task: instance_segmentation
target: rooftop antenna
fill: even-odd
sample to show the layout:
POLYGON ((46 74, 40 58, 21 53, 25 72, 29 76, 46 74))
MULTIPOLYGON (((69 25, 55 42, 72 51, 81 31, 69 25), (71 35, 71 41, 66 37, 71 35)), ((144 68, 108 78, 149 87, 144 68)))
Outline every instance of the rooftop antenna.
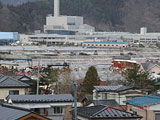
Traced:
POLYGON ((60 0, 54 0, 54 17, 58 17, 60 14, 60 0))

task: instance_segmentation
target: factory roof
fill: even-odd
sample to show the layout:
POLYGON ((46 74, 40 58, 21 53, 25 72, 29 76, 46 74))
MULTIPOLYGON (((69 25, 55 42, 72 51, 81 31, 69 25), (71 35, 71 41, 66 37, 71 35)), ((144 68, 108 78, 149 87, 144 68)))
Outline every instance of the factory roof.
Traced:
POLYGON ((127 112, 116 109, 107 109, 109 108, 103 105, 95 105, 97 106, 85 107, 79 108, 77 111, 78 115, 86 118, 95 119, 124 119, 137 118, 141 118, 141 116, 139 116, 139 115, 127 112))
POLYGON ((86 44, 93 43, 98 43, 101 44, 99 43, 104 44, 128 44, 128 42, 82 42, 84 43, 88 43, 86 44))
POLYGON ((8 98, 11 99, 12 102, 15 103, 39 103, 54 102, 73 102, 73 98, 71 94, 57 94, 51 95, 51 94, 49 95, 9 95, 8 98))
POLYGON ((18 37, 17 39, 18 35, 18 32, 0 32, 0 40, 3 39, 16 39, 17 41, 18 37))
POLYGON ((0 76, 0 88, 26 88, 31 86, 23 82, 17 80, 11 77, 2 75, 1 73, 0 76))
POLYGON ((147 95, 149 96, 138 97, 128 100, 124 101, 127 103, 135 106, 146 106, 156 104, 160 104, 160 96, 154 95, 147 95))

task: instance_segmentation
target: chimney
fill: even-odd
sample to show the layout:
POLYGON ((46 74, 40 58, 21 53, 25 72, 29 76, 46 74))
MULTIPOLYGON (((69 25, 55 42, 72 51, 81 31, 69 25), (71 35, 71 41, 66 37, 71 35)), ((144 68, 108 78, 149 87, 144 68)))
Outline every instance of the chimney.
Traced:
POLYGON ((58 0, 54 0, 54 17, 58 17, 60 14, 60 1, 58 0))

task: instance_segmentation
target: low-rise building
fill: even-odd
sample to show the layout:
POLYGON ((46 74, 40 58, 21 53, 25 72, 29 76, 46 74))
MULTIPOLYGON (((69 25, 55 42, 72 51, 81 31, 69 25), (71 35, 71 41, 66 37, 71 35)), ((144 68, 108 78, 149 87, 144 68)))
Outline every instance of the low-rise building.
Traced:
POLYGON ((13 76, 9 76, 19 81, 23 82, 32 86, 33 84, 33 80, 29 77, 25 75, 11 75, 13 76))
POLYGON ((127 105, 128 109, 129 107, 128 111, 133 113, 137 113, 139 115, 143 116, 143 119, 141 120, 160 120, 160 96, 156 95, 149 95, 147 96, 139 97, 135 98, 125 101, 127 105))
POLYGON ((146 71, 150 73, 154 73, 159 74, 160 72, 160 63, 156 62, 158 63, 150 63, 146 62, 148 63, 141 63, 141 70, 142 68, 145 72, 146 71))
POLYGON ((74 102, 72 95, 68 94, 56 94, 54 95, 10 95, 6 98, 8 103, 12 104, 12 105, 24 108, 32 109, 35 112, 41 115, 42 115, 46 116, 50 118, 54 118, 56 116, 65 118, 63 119, 66 120, 71 120, 72 118, 72 114, 69 112, 72 108, 73 100, 74 102))
POLYGON ((22 95, 29 94, 30 85, 27 84, 23 82, 17 80, 13 78, 8 76, 0 75, 0 99, 4 99, 9 95, 15 95, 13 94, 22 95))
POLYGON ((136 97, 147 95, 149 93, 146 90, 138 88, 128 86, 118 85, 116 86, 94 86, 93 91, 93 100, 114 100, 120 105, 125 105, 125 103, 123 101, 136 97))

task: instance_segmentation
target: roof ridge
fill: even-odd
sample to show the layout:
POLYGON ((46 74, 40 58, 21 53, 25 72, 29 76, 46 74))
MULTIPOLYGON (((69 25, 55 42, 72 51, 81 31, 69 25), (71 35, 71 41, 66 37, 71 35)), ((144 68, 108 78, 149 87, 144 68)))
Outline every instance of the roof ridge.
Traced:
POLYGON ((17 82, 21 83, 25 85, 30 86, 29 84, 22 82, 13 78, 9 76, 8 77, 17 82))
POLYGON ((21 107, 12 105, 10 104, 4 103, 0 106, 11 108, 14 109, 21 110, 29 112, 31 112, 31 110, 26 108, 21 107))
POLYGON ((93 117, 97 114, 101 112, 106 109, 107 109, 107 106, 103 105, 98 105, 100 106, 104 106, 104 108, 103 108, 99 111, 93 114, 91 117, 93 117))
POLYGON ((0 83, 4 82, 8 77, 7 76, 3 76, 0 81, 0 83))

